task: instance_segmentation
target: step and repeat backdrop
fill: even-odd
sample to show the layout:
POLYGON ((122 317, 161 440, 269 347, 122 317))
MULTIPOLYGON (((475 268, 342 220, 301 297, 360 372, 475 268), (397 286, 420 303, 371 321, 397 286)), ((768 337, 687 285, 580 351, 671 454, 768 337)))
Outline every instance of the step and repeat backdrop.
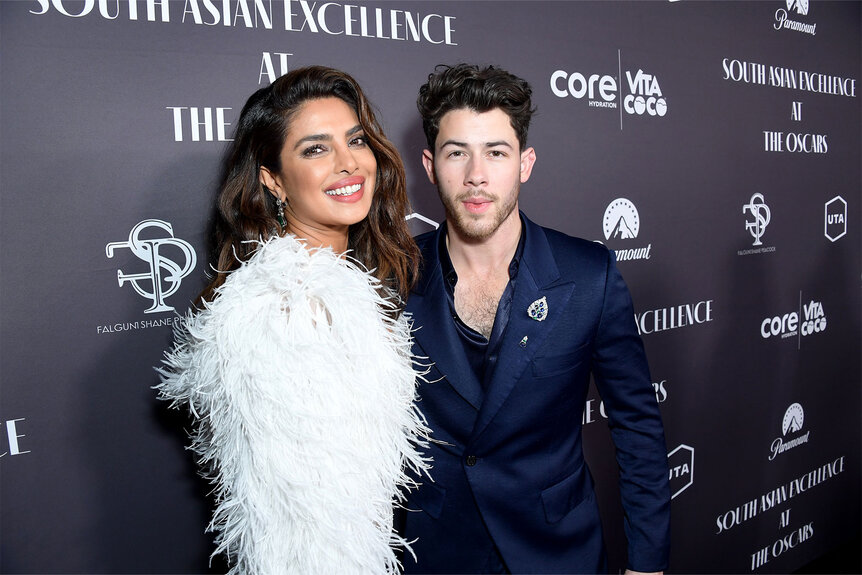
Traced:
MULTIPOLYGON (((529 138, 539 157, 520 206, 537 222, 614 248, 631 290, 666 428, 674 509, 671 572, 787 573, 860 534, 860 316, 862 167, 860 105, 861 3, 794 0, 739 2, 629 2, 217 0, 21 0, 0 5, 0 543, 0 571, 17 573, 203 573, 223 570, 205 530, 213 503, 185 445, 188 419, 155 399, 156 367, 172 339, 172 327, 205 283, 213 202, 221 158, 247 96, 289 70, 309 64, 328 64, 353 74, 367 91, 407 164, 415 233, 427 231, 444 215, 419 163, 424 140, 415 106, 416 91, 437 64, 464 61, 502 66, 530 81, 538 111, 529 138)), ((584 414, 586 450, 598 488, 612 572, 624 569, 625 548, 613 453, 600 396, 592 392, 584 414)))

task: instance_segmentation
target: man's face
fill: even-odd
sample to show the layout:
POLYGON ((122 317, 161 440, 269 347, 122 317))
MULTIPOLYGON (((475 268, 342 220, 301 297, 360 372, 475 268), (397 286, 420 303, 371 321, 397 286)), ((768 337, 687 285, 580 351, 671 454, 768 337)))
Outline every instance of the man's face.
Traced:
POLYGON ((474 240, 488 240, 507 220, 518 218, 517 209, 520 184, 528 181, 535 158, 535 151, 530 147, 520 153, 517 136, 506 113, 499 109, 481 113, 466 109, 457 109, 446 113, 441 119, 434 151, 424 150, 423 163, 430 180, 436 185, 446 212, 447 222, 464 238, 474 240))

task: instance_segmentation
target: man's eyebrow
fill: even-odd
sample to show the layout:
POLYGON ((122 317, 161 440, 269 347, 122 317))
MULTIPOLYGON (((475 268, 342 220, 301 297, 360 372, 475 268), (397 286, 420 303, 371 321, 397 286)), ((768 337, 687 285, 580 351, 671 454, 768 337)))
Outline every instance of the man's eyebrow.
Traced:
MULTIPOLYGON (((482 144, 483 147, 488 148, 502 146, 510 148, 514 147, 508 142, 504 140, 500 140, 498 141, 494 141, 486 142, 482 144)), ((469 145, 467 143, 455 140, 448 140, 441 143, 439 148, 442 148, 450 145, 458 147, 466 147, 469 145)))

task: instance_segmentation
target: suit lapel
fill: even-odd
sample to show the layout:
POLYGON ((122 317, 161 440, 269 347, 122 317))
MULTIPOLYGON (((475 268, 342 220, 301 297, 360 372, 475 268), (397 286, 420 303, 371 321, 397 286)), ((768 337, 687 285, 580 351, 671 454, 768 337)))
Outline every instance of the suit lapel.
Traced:
POLYGON ((576 285, 572 282, 560 282, 560 274, 546 237, 542 229, 522 215, 526 232, 525 244, 517 279, 509 318, 499 353, 498 361, 473 431, 473 438, 477 437, 494 417, 508 397, 524 371, 553 328, 555 323, 566 307, 576 285), (531 304, 542 297, 546 298, 546 316, 541 322, 529 316, 528 310, 531 304))
MULTIPOLYGON (((436 248, 440 233, 445 234, 445 224, 430 241, 426 243, 422 252, 424 269, 419 283, 409 298, 406 310, 412 314, 414 339, 430 360, 446 378, 435 385, 451 385, 457 393, 478 410, 483 402, 482 387, 470 365, 453 321, 446 294, 436 248)), ((421 363, 429 360, 421 358, 416 359, 421 363)))

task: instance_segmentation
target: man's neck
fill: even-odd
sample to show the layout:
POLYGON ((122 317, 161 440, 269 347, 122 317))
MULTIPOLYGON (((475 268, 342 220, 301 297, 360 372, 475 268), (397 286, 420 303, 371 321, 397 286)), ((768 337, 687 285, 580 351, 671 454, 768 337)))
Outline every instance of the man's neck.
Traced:
POLYGON ((451 225, 447 225, 447 247, 452 264, 459 276, 468 275, 483 277, 506 271, 517 249, 521 237, 522 223, 518 212, 516 208, 512 213, 491 236, 480 240, 462 237, 451 225))

